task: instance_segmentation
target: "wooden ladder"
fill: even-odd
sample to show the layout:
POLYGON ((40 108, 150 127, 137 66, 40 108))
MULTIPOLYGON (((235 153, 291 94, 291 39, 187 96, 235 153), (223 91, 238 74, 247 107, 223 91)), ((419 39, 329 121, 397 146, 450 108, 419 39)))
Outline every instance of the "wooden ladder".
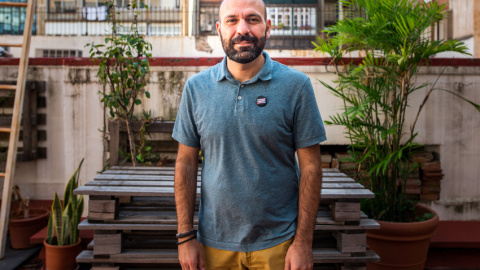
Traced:
POLYGON ((10 91, 15 90, 15 95, 11 127, 0 127, 0 132, 10 133, 5 173, 0 173, 0 177, 4 178, 2 199, 0 217, 0 259, 4 258, 6 246, 6 240, 9 217, 9 213, 11 201, 11 193, 13 180, 15 171, 15 167, 17 152, 17 146, 19 138, 20 127, 26 80, 26 74, 28 66, 28 57, 30 46, 31 36, 34 16, 35 0, 27 0, 27 3, 11 2, 0 2, 0 7, 26 7, 26 13, 23 37, 23 44, 12 44, 0 43, 0 46, 7 47, 21 47, 22 49, 19 64, 17 81, 17 85, 0 85, 0 90, 5 90, 10 91))

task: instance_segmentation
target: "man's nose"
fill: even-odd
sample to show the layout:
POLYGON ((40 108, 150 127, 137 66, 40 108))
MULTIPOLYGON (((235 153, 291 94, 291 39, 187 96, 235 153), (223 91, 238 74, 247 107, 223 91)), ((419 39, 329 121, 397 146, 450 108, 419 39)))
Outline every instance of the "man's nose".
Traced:
POLYGON ((241 19, 237 25, 237 33, 243 35, 244 35, 250 32, 248 24, 245 20, 241 19))

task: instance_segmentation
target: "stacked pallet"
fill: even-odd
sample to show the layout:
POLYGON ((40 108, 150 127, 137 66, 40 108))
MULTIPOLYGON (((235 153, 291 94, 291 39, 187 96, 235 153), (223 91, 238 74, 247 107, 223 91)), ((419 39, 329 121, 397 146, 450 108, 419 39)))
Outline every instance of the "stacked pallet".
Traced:
POLYGON ((444 175, 442 170, 440 161, 436 160, 434 154, 428 151, 421 151, 416 154, 414 160, 420 164, 420 169, 419 174, 420 176, 421 186, 418 199, 422 201, 430 201, 439 200, 440 193, 441 189, 441 181, 444 175))
POLYGON ((440 161, 431 161, 430 162, 426 162, 422 164, 421 171, 421 182, 422 184, 421 189, 420 200, 424 201, 428 201, 439 200, 440 193, 441 189, 441 181, 444 175, 442 171, 440 161))
POLYGON ((334 154, 334 159, 332 162, 332 168, 336 168, 339 169, 347 175, 349 176, 353 176, 357 174, 358 166, 357 162, 352 161, 352 158, 350 154, 346 152, 337 152, 335 153, 334 154))
MULTIPOLYGON (((75 194, 89 196, 88 218, 79 225, 80 229, 94 230, 94 240, 89 245, 89 249, 82 252, 77 258, 78 263, 91 263, 94 270, 141 269, 180 269, 177 257, 176 237, 176 219, 173 184, 173 168, 129 167, 114 167, 98 176, 94 180, 75 190, 75 194)), ((378 223, 366 217, 360 210, 360 199, 373 197, 372 193, 337 170, 324 169, 324 179, 321 194, 321 202, 316 222, 313 246, 315 269, 335 269, 364 270, 366 262, 378 261, 379 257, 372 251, 367 248, 365 230, 379 228, 378 223)), ((201 189, 197 189, 197 204, 201 189)), ((200 176, 198 176, 198 185, 200 185, 200 176)), ((195 224, 198 220, 195 215, 195 224)))

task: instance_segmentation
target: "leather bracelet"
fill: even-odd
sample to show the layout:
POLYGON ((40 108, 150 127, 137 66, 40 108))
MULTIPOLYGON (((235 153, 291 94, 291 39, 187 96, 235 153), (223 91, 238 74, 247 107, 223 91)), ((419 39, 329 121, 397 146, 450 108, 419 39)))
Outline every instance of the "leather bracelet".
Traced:
POLYGON ((185 232, 176 234, 176 238, 179 239, 177 238, 182 238, 193 234, 196 235, 197 231, 198 230, 193 229, 192 230, 185 232))
POLYGON ((178 246, 179 245, 180 245, 189 241, 196 238, 196 234, 193 234, 195 235, 191 235, 193 236, 183 241, 179 242, 178 241, 176 242, 178 246))

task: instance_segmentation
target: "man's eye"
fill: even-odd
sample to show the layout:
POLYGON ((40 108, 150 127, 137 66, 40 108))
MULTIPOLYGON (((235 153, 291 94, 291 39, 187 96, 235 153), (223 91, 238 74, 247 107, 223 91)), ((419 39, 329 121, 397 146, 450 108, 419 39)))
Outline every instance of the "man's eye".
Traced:
POLYGON ((228 20, 225 22, 230 23, 236 22, 236 19, 226 19, 228 20))

